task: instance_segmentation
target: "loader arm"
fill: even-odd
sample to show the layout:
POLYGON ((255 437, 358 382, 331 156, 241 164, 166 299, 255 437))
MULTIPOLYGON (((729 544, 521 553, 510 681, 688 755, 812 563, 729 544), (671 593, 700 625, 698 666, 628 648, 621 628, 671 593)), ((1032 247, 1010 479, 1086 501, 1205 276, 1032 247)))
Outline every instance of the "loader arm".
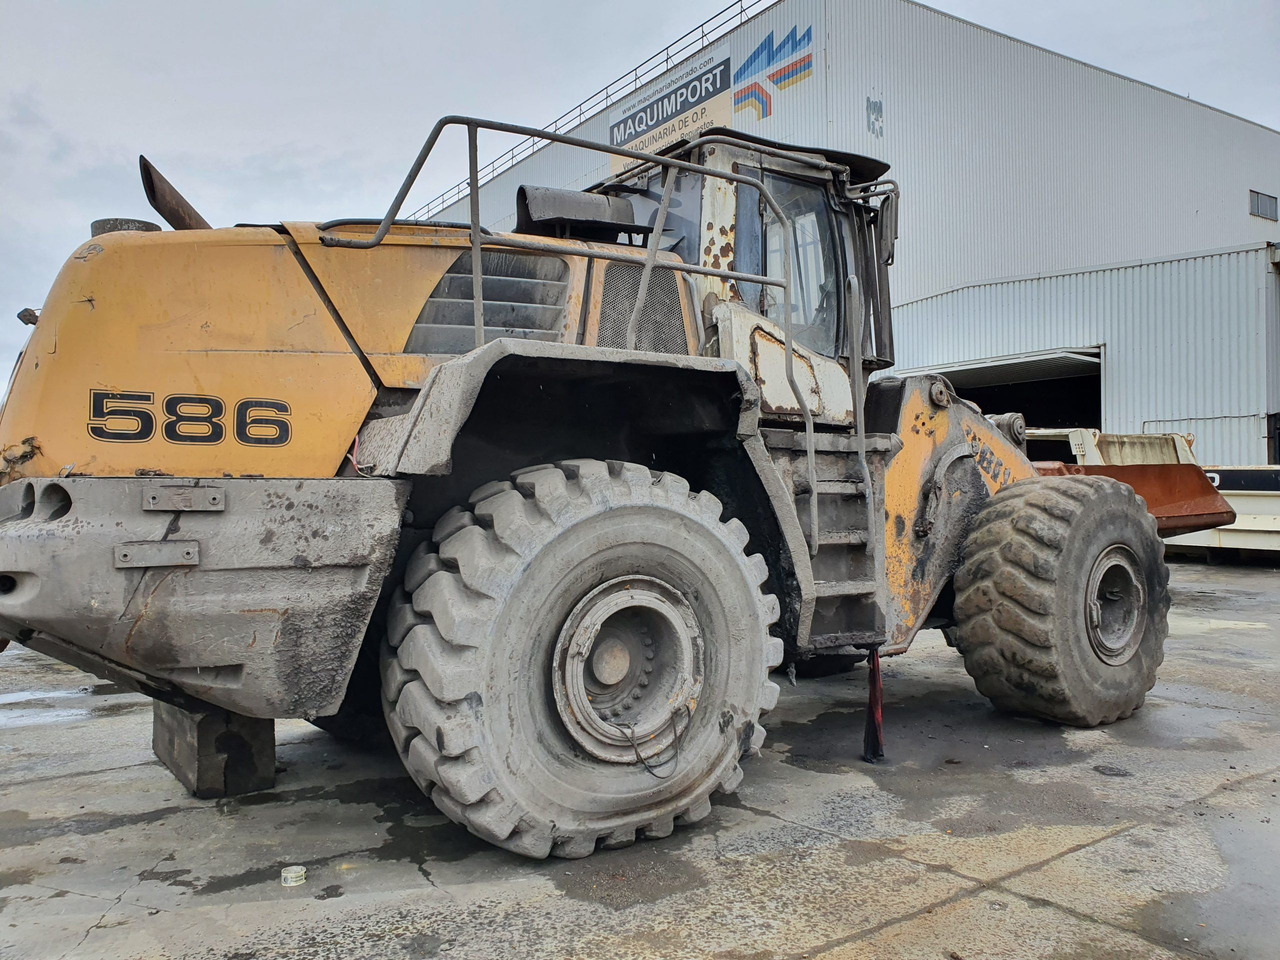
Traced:
POLYGON ((959 565, 961 547, 973 525, 974 519, 991 495, 1013 483, 1037 475, 1022 449, 973 405, 956 397, 942 377, 924 376, 903 379, 886 378, 873 382, 868 398, 867 418, 871 432, 892 432, 902 445, 874 468, 884 498, 884 581, 886 593, 886 637, 881 653, 891 656, 905 651, 918 631, 931 623, 930 616, 959 565))

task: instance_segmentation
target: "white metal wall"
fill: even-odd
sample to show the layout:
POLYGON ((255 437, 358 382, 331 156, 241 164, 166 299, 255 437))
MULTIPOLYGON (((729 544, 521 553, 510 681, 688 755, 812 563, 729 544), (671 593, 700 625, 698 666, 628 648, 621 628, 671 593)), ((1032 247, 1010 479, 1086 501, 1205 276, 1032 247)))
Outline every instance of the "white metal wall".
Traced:
POLYGON ((1087 271, 977 284, 894 308, 895 333, 900 366, 928 366, 1059 348, 1102 347, 1102 429, 1122 433, 1185 432, 1196 434, 1195 453, 1204 464, 1265 464, 1268 368, 1280 347, 1268 323, 1280 282, 1265 246, 1190 258, 1124 265, 1087 271))
MULTIPOLYGON (((608 143, 610 114, 625 111, 625 105, 644 103, 671 77, 686 71, 693 64, 730 57, 736 70, 771 31, 779 41, 795 26, 801 32, 811 27, 816 40, 813 76, 776 98, 777 111, 768 120, 756 120, 750 111, 734 112, 732 125, 736 128, 795 143, 826 146, 826 69, 825 65, 827 0, 781 0, 698 54, 685 60, 623 100, 570 131, 575 136, 608 143)), ((543 148, 481 187, 481 219, 486 227, 506 230, 514 226, 514 201, 517 188, 524 183, 580 190, 609 175, 609 157, 555 144, 543 148)), ((469 218, 467 200, 460 200, 437 215, 441 220, 465 221, 469 218)))
MULTIPOLYGON (((1107 342, 1107 429, 1137 430, 1150 418, 1168 418, 1159 428, 1192 430, 1203 438, 1200 455, 1242 463, 1265 462, 1259 423, 1266 412, 1280 410, 1280 358, 1266 362, 1259 345, 1280 322, 1276 308, 1258 309, 1258 254, 1190 259, 1182 264, 1002 286, 932 298, 977 283, 1134 261, 1180 258, 1229 247, 1280 241, 1280 224, 1248 215, 1248 190, 1280 195, 1280 133, 962 21, 907 0, 782 0, 667 74, 728 55, 737 68, 771 31, 778 40, 792 28, 814 27, 814 74, 807 81, 775 94, 773 115, 758 120, 750 110, 732 114, 735 128, 794 143, 827 146, 884 158, 903 189, 901 236, 891 277, 900 325, 918 329, 901 333, 898 357, 902 367, 1015 352, 1017 341, 1052 347, 1107 342), (924 317, 953 331, 939 340, 953 355, 941 357, 924 334, 924 317), (1017 323, 987 318, 975 304, 1002 310, 1020 302, 1017 323), (974 354, 978 342, 991 343, 994 353, 974 354)), ((516 187, 523 182, 581 189, 607 175, 608 163, 599 156, 550 145, 482 187, 481 218, 490 227, 510 229, 516 187)), ((573 131, 589 139, 606 140, 611 108, 573 131)), ((467 219, 462 202, 440 213, 441 219, 467 219)), ((627 100, 641 103, 663 82, 661 77, 627 100)))
MULTIPOLYGON (((903 191, 901 239, 892 279, 898 303, 936 294, 974 281, 1185 254, 1264 240, 1280 242, 1280 224, 1248 215, 1249 189, 1280 195, 1280 133, 903 0, 782 0, 708 48, 705 58, 730 56, 736 69, 771 30, 778 40, 792 28, 815 30, 814 77, 776 94, 774 115, 758 120, 750 110, 733 113, 733 125, 744 131, 801 144, 822 145, 876 156, 890 162, 903 191), (881 104, 882 123, 870 122, 868 102, 881 104)), ((556 146, 547 147, 482 187, 482 218, 488 227, 510 228, 516 186, 523 183, 581 188, 603 178, 608 166, 601 156, 556 146)), ((607 140, 609 110, 573 131, 589 139, 607 140)), ((441 219, 466 220, 465 202, 442 212, 441 219)), ((628 100, 641 101, 663 81, 660 77, 628 100)), ((673 67, 672 75, 700 58, 673 67)))

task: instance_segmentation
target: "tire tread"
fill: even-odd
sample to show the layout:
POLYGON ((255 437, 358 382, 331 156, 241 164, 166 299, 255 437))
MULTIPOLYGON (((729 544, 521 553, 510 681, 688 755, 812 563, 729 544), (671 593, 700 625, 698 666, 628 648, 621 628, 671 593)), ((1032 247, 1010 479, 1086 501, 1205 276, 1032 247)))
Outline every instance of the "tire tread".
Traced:
MULTIPOLYGON (((479 745, 479 658, 484 628, 496 608, 499 585, 512 580, 542 534, 590 508, 610 504, 622 497, 629 503, 659 503, 711 523, 727 547, 739 556, 756 590, 762 621, 769 627, 779 619, 778 598, 762 590, 769 572, 761 555, 742 556, 750 535, 738 519, 721 520, 723 505, 707 491, 693 493, 684 478, 622 461, 572 460, 516 470, 510 481, 493 481, 478 488, 469 499, 471 510, 455 506, 440 519, 433 531, 434 541, 420 544, 407 564, 406 590, 397 592, 388 615, 390 634, 383 648, 384 712, 406 768, 443 814, 489 842, 529 857, 583 857, 599 847, 625 846, 636 839, 669 836, 675 823, 692 823, 708 815, 712 792, 733 793, 743 775, 735 761, 717 781, 701 785, 680 809, 640 823, 597 833, 547 823, 503 798, 479 745)), ((776 705, 779 689, 767 676, 783 657, 783 641, 769 636, 762 651, 762 671, 756 707, 750 720, 752 749, 757 752, 764 732, 757 719, 776 705)))
POLYGON ((979 691, 1001 709, 1080 726, 1091 726, 1125 718, 1140 706, 1155 677, 1153 668, 1142 690, 1135 691, 1131 701, 1099 712, 1082 690, 1073 689, 1063 668, 1062 618, 1056 610, 1052 585, 1056 583, 1061 559, 1077 519, 1096 502, 1106 499, 1124 503, 1127 509, 1142 516, 1147 533, 1159 546, 1155 624, 1161 651, 1154 661, 1158 667, 1167 630, 1168 574, 1154 519, 1131 487, 1105 477, 1083 477, 1040 477, 1014 483, 993 495, 978 516, 962 550, 962 563, 955 575, 955 642, 979 691))

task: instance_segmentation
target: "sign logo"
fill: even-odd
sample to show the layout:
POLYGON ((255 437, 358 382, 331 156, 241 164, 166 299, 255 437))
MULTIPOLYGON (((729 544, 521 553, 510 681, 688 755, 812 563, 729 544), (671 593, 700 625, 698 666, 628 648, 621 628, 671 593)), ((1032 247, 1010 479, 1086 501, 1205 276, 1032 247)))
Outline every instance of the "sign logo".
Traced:
POLYGON ((812 25, 798 36, 798 27, 793 27, 780 43, 775 44, 773 31, 768 35, 733 75, 733 83, 736 88, 733 96, 734 112, 753 110, 758 120, 773 115, 773 96, 777 91, 787 89, 800 83, 812 76, 813 61, 812 42, 812 25))

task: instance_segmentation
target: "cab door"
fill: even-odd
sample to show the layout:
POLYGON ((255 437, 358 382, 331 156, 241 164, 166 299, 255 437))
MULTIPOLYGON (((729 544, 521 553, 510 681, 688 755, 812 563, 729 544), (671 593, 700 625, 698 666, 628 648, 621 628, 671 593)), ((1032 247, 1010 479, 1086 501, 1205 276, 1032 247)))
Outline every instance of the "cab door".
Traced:
MULTIPOLYGON (((841 360, 844 333, 843 254, 841 238, 824 183, 736 163, 736 170, 761 180, 791 223, 794 237, 790 313, 794 355, 792 367, 797 388, 816 421, 849 426, 854 421, 848 370, 841 360)), ((714 309, 720 356, 740 361, 760 386, 765 418, 801 417, 796 395, 786 375, 784 294, 783 287, 737 282, 729 285, 729 300, 714 309)), ((703 207, 711 212, 704 252, 721 240, 720 266, 739 272, 784 278, 785 230, 755 188, 741 183, 729 191, 709 177, 708 190, 719 194, 703 207), (729 224, 716 224, 716 207, 729 224)))

